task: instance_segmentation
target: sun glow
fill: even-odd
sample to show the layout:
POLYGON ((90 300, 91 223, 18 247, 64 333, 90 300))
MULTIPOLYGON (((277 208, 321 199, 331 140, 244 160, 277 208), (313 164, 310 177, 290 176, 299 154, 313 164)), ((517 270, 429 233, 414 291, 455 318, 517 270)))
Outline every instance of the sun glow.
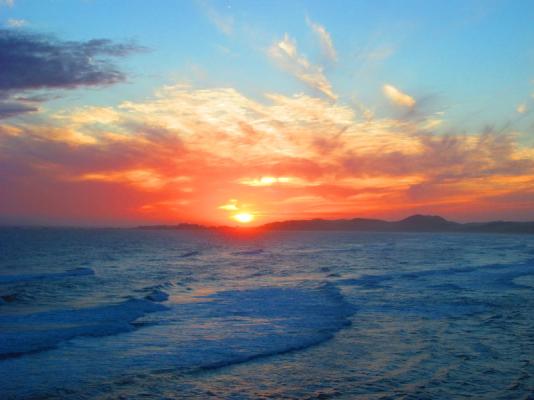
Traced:
POLYGON ((254 220, 254 218, 253 214, 244 212, 243 213, 239 213, 232 216, 232 218, 241 223, 245 223, 243 224, 249 223, 254 220))

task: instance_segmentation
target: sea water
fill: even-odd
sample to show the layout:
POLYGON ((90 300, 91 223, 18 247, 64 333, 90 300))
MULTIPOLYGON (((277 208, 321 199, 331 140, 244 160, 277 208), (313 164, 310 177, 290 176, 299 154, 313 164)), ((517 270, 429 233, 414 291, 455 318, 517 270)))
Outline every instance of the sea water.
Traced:
POLYGON ((228 233, 213 231, 90 229, 18 229, 0 229, 0 399, 185 399, 247 399, 270 398, 293 399, 449 399, 456 398, 499 399, 531 399, 534 388, 534 236, 508 235, 327 232, 300 232, 228 233))

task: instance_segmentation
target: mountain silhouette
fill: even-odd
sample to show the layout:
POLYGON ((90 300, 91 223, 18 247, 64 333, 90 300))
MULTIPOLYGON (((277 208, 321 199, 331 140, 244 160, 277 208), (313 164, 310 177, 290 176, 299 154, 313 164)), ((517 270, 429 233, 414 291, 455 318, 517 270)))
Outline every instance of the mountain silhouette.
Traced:
POLYGON ((358 231, 397 232, 467 232, 490 233, 534 233, 534 222, 517 222, 497 221, 478 223, 460 223, 449 221, 440 216, 414 215, 398 221, 391 222, 377 219, 367 219, 357 218, 351 219, 329 220, 320 219, 287 221, 276 222, 263 225, 262 228, 269 230, 325 230, 358 231))
POLYGON ((390 221, 360 218, 331 220, 321 219, 299 220, 291 220, 268 223, 255 228, 218 226, 214 227, 192 224, 140 226, 139 229, 201 230, 206 229, 226 230, 243 229, 253 229, 277 231, 358 231, 381 232, 426 232, 501 233, 534 234, 534 222, 523 222, 497 221, 474 223, 460 223, 449 221, 440 216, 424 215, 414 215, 398 221, 390 221))

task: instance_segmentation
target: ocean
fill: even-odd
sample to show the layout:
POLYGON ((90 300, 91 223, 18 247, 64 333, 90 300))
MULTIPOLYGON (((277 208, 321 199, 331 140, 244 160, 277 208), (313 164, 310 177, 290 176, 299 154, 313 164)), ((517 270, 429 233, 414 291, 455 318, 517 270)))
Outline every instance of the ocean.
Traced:
POLYGON ((0 228, 0 399, 473 399, 534 399, 534 236, 522 235, 338 232, 243 232, 113 229, 52 229, 0 228))

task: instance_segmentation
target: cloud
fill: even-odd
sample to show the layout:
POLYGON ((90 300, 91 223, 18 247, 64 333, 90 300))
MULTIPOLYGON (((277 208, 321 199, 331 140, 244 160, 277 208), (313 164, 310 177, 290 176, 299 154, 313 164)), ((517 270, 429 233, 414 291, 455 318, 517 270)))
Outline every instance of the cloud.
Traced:
POLYGON ((145 190, 158 190, 170 184, 177 183, 188 182, 189 178, 185 176, 164 176, 150 169, 130 169, 130 170, 96 173, 89 173, 83 174, 75 178, 75 179, 83 181, 93 181, 126 183, 145 190))
POLYGON ((395 48, 390 45, 384 45, 369 49, 366 51, 358 54, 358 59, 369 62, 380 62, 385 60, 391 57, 395 52, 395 48))
MULTIPOLYGON (((431 208, 448 212, 490 210, 496 199, 510 198, 534 185, 534 149, 519 144, 513 134, 498 134, 490 130, 481 133, 438 135, 423 129, 428 120, 408 120, 385 118, 362 119, 350 107, 321 98, 303 95, 287 96, 271 93, 262 101, 250 98, 232 88, 195 89, 184 84, 161 88, 153 97, 143 101, 122 103, 116 106, 66 109, 35 125, 26 123, 0 125, 0 188, 11 188, 1 192, 0 215, 17 215, 30 209, 49 215, 55 209, 59 215, 84 215, 89 219, 119 216, 125 220, 191 221, 224 224, 231 212, 245 208, 263 222, 273 219, 367 215, 402 215, 431 208), (31 199, 42 199, 39 205, 31 199)), ((523 213, 524 206, 511 200, 510 205, 523 213)))
POLYGON ((0 101, 0 119, 8 118, 14 116, 21 114, 30 112, 34 112, 38 110, 38 108, 34 106, 26 104, 22 102, 6 102, 0 101))
POLYGON ((105 85, 123 81, 126 77, 109 59, 123 57, 133 52, 141 50, 138 45, 115 43, 106 39, 97 39, 84 42, 62 41, 50 36, 40 34, 0 29, 0 63, 2 67, 2 73, 0 77, 0 90, 19 90, 49 88, 72 88, 80 86, 90 86, 105 85))
POLYGON ((224 14, 220 12, 212 6, 205 1, 198 2, 206 15, 209 19, 216 27, 220 32, 226 35, 232 35, 234 28, 234 18, 230 15, 224 14))
POLYGON ((526 104, 522 103, 523 104, 519 104, 516 108, 517 113, 525 113, 527 111, 527 107, 526 104))
POLYGON ((28 24, 28 21, 24 19, 8 19, 6 25, 9 27, 13 27, 15 28, 22 27, 28 24))
POLYGON ((115 109, 111 107, 104 107, 86 106, 84 107, 78 108, 64 112, 59 112, 51 117, 60 120, 68 120, 71 126, 78 126, 96 124, 108 124, 116 121, 119 117, 119 115, 115 109))
POLYGON ((415 106, 416 102, 412 97, 407 94, 402 92, 395 87, 389 84, 385 84, 383 87, 383 92, 387 98, 397 105, 407 107, 411 107, 415 106))
POLYGON ((240 184, 256 187, 271 186, 275 184, 284 183, 290 183, 293 179, 290 177, 278 177, 264 176, 259 178, 250 178, 240 179, 239 182, 240 184))
POLYGON ((323 26, 308 19, 307 20, 308 24, 319 40, 320 45, 324 56, 331 61, 336 62, 337 60, 337 53, 335 48, 331 37, 329 32, 323 26))
POLYGON ((13 0, 0 0, 0 7, 3 6, 13 7, 15 3, 15 1, 13 0))
MULTIPOLYGON (((106 39, 96 39, 84 42, 68 41, 62 41, 52 36, 16 30, 0 29, 0 64, 2 68, 0 76, 0 99, 5 99, 0 104, 0 118, 5 118, 32 111, 36 111, 35 103, 39 96, 27 97, 26 92, 36 90, 69 89, 85 86, 98 86, 111 84, 123 81, 127 78, 111 60, 121 58, 135 52, 143 50, 143 48, 133 43, 115 43, 106 39)), ((41 95, 41 100, 47 99, 41 95)))
POLYGON ((235 199, 230 199, 227 203, 219 206, 218 208, 223 210, 230 211, 235 211, 239 210, 238 201, 235 199))
POLYGON ((296 41, 285 34, 283 39, 273 44, 269 49, 268 54, 274 60, 283 68, 310 87, 317 90, 331 99, 336 100, 337 96, 334 92, 331 84, 326 77, 321 66, 311 64, 306 57, 300 54, 297 48, 296 41))

